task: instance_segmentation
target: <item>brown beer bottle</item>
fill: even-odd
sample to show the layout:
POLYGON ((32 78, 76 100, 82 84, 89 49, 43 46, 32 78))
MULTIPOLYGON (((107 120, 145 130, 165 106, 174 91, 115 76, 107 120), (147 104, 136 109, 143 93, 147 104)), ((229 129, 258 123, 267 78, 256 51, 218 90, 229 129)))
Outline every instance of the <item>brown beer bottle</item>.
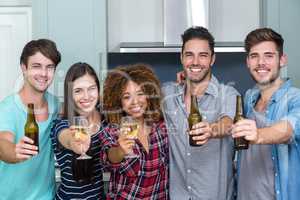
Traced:
MULTIPOLYGON (((238 95, 237 94, 236 101, 236 113, 234 119, 234 123, 235 123, 244 118, 243 115, 243 108, 242 97, 238 95)), ((249 145, 249 141, 247 141, 244 137, 234 138, 234 149, 237 150, 241 150, 248 149, 249 145)))
MULTIPOLYGON (((28 106, 27 120, 24 127, 25 136, 31 138, 34 142, 33 146, 34 145, 37 146, 39 148, 39 128, 37 123, 35 119, 34 109, 34 105, 33 103, 29 103, 28 106)), ((37 150, 39 151, 39 149, 37 150)))
MULTIPOLYGON (((192 130, 192 126, 202 121, 202 117, 199 111, 197 103, 197 97, 194 95, 192 95, 191 98, 191 102, 190 113, 188 119, 189 126, 189 130, 192 130)), ((194 136, 189 135, 189 142, 190 146, 202 146, 198 144, 191 138, 194 136)))

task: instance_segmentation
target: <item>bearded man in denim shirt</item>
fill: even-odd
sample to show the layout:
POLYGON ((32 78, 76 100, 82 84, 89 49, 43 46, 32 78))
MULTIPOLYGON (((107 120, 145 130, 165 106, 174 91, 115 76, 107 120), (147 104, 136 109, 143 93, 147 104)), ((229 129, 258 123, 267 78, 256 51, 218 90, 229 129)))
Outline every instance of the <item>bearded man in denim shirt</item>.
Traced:
POLYGON ((262 28, 253 31, 248 34, 245 41, 245 47, 247 55, 247 64, 251 75, 256 82, 256 86, 246 92, 245 99, 245 109, 246 119, 240 121, 233 126, 232 133, 234 138, 239 137, 245 137, 251 144, 248 150, 239 152, 238 159, 238 189, 237 194, 238 200, 272 200, 295 200, 300 198, 300 178, 296 175, 300 174, 300 150, 299 146, 300 128, 300 90, 292 86, 291 79, 284 79, 280 77, 280 70, 287 62, 287 57, 283 52, 283 45, 284 41, 281 35, 268 28, 262 28))
POLYGON ((231 127, 233 118, 235 114, 235 104, 237 92, 233 87, 220 83, 216 77, 212 74, 211 69, 216 57, 214 50, 214 38, 205 27, 191 27, 185 31, 182 37, 183 44, 181 54, 181 61, 186 79, 182 84, 166 83, 163 88, 164 97, 163 102, 163 110, 168 131, 170 151, 170 199, 175 200, 231 200, 233 196, 233 174, 232 170, 233 142, 232 138, 228 131, 231 127), (204 120, 194 125, 189 132, 187 116, 188 117, 190 111, 191 99, 191 94, 197 96, 197 104, 200 112, 204 120), (200 146, 193 146, 189 145, 189 135, 200 146))

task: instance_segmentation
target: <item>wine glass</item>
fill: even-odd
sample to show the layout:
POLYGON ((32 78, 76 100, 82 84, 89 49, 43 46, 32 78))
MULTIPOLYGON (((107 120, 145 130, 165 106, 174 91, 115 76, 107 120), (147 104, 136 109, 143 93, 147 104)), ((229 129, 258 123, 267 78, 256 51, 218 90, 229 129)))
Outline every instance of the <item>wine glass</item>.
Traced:
MULTIPOLYGON (((139 125, 137 120, 130 116, 126 116, 121 118, 121 134, 126 134, 128 138, 135 140, 138 138, 139 125)), ((139 156, 136 154, 134 154, 133 149, 130 153, 125 156, 125 158, 135 158, 139 156)))
MULTIPOLYGON (((88 131, 89 124, 87 118, 84 116, 74 116, 73 119, 73 124, 76 132, 75 133, 75 138, 84 141, 88 139, 89 139, 90 135, 88 131)), ((84 153, 83 150, 83 145, 81 142, 81 146, 82 154, 76 159, 90 159, 93 157, 88 156, 85 151, 84 153)))

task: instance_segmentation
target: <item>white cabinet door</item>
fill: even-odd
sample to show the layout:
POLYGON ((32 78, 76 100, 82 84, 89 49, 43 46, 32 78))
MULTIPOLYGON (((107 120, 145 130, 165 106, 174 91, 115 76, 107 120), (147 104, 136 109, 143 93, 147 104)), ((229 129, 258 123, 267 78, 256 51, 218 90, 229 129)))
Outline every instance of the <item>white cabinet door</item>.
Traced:
POLYGON ((6 96, 14 92, 19 90, 20 86, 22 83, 22 75, 19 62, 22 49, 27 42, 31 39, 31 7, 0 7, 0 78, 1 82, 0 87, 0 101, 6 96))

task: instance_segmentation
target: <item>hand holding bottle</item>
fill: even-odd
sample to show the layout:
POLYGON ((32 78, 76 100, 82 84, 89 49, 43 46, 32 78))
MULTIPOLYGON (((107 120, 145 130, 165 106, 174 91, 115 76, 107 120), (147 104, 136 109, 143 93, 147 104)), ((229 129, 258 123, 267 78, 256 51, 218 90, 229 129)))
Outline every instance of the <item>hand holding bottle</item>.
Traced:
POLYGON ((196 124, 193 125, 192 128, 189 132, 190 137, 192 137, 193 142, 197 145, 202 145, 208 142, 209 139, 212 135, 212 129, 209 123, 205 121, 204 122, 200 122, 196 124))
POLYGON ((244 139, 253 143, 258 143, 258 133, 256 123, 254 120, 247 119, 244 119, 240 120, 232 126, 232 137, 235 138, 246 138, 244 139))
POLYGON ((25 136, 23 137, 22 137, 20 141, 15 145, 15 149, 16 159, 23 161, 29 159, 33 156, 37 155, 38 153, 38 147, 34 145, 34 141, 31 139, 25 136))

